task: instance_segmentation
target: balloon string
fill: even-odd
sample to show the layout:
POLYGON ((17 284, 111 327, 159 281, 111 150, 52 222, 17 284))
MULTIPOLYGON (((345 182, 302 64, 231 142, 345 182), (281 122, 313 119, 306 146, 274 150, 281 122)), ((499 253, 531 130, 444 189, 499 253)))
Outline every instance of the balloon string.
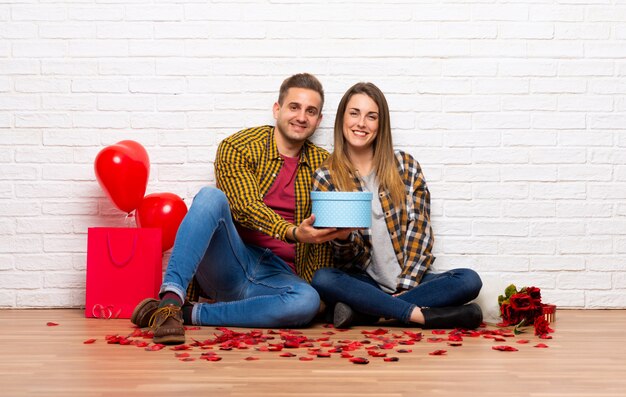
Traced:
POLYGON ((135 211, 134 210, 128 213, 127 213, 124 219, 124 221, 127 227, 136 227, 134 218, 136 217, 135 211))

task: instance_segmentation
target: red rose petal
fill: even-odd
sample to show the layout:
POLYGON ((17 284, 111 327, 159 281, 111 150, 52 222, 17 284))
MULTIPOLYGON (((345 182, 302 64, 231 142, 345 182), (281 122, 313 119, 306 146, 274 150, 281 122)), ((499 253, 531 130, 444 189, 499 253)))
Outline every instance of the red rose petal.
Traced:
POLYGON ((195 361, 195 358, 187 357, 182 358, 178 359, 181 361, 187 362, 191 361, 195 361))
POLYGON ((284 347, 287 348, 298 348, 300 347, 300 343, 296 341, 290 340, 284 342, 284 347))
POLYGON ((299 357, 299 360, 302 361, 312 361, 313 359, 312 357, 304 356, 303 357, 299 357))
POLYGON ((207 360, 205 361, 210 361, 214 362, 222 360, 222 358, 218 356, 204 356, 200 358, 207 360))
POLYGON ((82 343, 85 344, 92 344, 96 342, 96 339, 89 339, 87 340, 86 340, 82 343))
POLYGON ((410 353, 413 351, 410 349, 397 349, 399 350, 395 350, 399 353, 410 353))
POLYGON ((431 355, 444 355, 448 352, 445 350, 436 350, 427 354, 431 355))
POLYGON ((145 348, 146 351, 157 351, 161 350, 166 347, 165 346, 164 344, 155 344, 151 346, 145 348))
POLYGON ((397 357, 385 357, 383 360, 386 362, 395 362, 399 361, 399 358, 397 357))
POLYGON ((270 345, 268 348, 269 351, 282 351, 283 347, 282 345, 270 345))
POLYGON ((183 358, 190 357, 190 354, 186 352, 182 353, 175 353, 175 357, 179 358, 183 358))
POLYGON ((404 331, 404 332, 407 336, 413 340, 418 340, 418 341, 422 339, 422 333, 420 332, 416 333, 409 331, 404 331))
POLYGON ((492 346, 493 351, 494 350, 503 351, 518 351, 518 349, 511 346, 505 345, 498 345, 496 346, 492 346))
POLYGON ((461 346, 462 346, 463 343, 461 342, 453 341, 449 341, 447 344, 450 346, 456 347, 461 346))
POLYGON ((249 361, 253 361, 258 360, 261 358, 253 356, 248 356, 250 357, 247 357, 243 360, 249 361))
POLYGON ((361 357, 352 357, 354 358, 350 358, 349 361, 355 364, 368 364, 369 362, 369 360, 365 358, 361 357))
POLYGON ((377 329, 373 331, 368 331, 366 330, 362 331, 362 334, 369 335, 383 335, 388 333, 388 330, 380 328, 377 329))
POLYGON ((446 331, 444 330, 432 330, 432 334, 437 335, 447 334, 446 333, 446 331))
POLYGON ((548 348, 549 346, 543 343, 540 343, 536 345, 533 347, 540 348, 548 348))
POLYGON ((526 344, 530 342, 529 340, 525 339, 521 339, 517 341, 516 342, 516 343, 521 344, 526 344))
POLYGON ((463 341, 463 339, 462 335, 456 334, 449 335, 448 340, 449 341, 454 342, 458 342, 463 341))
POLYGON ((281 357, 294 357, 297 355, 290 352, 285 352, 278 355, 281 357))
POLYGON ((315 355, 318 357, 323 358, 327 358, 331 357, 331 354, 329 353, 323 352, 319 352, 315 355))
POLYGON ((49 326, 57 326, 60 324, 53 322, 47 322, 46 325, 49 326))
POLYGON ((427 342, 432 343, 437 343, 443 341, 443 338, 437 337, 433 337, 431 338, 427 338, 427 342))

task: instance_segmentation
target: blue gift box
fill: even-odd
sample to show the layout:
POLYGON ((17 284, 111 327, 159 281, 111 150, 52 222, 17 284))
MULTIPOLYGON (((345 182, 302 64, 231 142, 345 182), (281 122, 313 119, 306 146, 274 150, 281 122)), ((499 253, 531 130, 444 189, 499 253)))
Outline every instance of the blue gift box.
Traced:
POLYGON ((312 207, 312 212, 315 216, 314 227, 332 227, 369 228, 371 225, 371 202, 374 195, 370 192, 329 192, 311 191, 312 207))

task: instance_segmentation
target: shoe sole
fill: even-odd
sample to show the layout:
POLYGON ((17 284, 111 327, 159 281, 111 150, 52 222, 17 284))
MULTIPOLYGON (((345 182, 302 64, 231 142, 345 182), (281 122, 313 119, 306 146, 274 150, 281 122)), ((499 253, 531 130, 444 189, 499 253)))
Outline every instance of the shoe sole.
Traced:
POLYGON ((333 322, 334 327, 340 329, 345 329, 350 328, 354 314, 353 310, 347 305, 340 302, 335 305, 334 311, 333 322))
POLYGON ((159 301, 153 298, 146 298, 139 303, 132 312, 130 321, 134 324, 138 326, 139 326, 139 315, 145 305, 152 301, 158 302, 159 301))
POLYGON ((154 343, 169 345, 173 345, 184 344, 185 342, 185 336, 183 335, 166 335, 168 336, 158 337, 154 337, 153 340, 154 343))

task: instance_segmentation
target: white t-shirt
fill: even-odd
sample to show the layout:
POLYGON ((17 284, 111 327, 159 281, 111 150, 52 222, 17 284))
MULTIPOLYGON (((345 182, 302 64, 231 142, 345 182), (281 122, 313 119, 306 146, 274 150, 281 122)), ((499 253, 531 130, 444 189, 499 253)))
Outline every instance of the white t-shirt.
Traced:
POLYGON ((374 198, 372 201, 372 224, 370 230, 372 241, 372 253, 371 263, 366 269, 366 273, 376 281, 382 290, 388 293, 395 293, 397 285, 397 279, 401 272, 385 220, 383 211, 378 193, 379 183, 374 171, 368 175, 362 178, 365 185, 365 190, 373 193, 374 198))

